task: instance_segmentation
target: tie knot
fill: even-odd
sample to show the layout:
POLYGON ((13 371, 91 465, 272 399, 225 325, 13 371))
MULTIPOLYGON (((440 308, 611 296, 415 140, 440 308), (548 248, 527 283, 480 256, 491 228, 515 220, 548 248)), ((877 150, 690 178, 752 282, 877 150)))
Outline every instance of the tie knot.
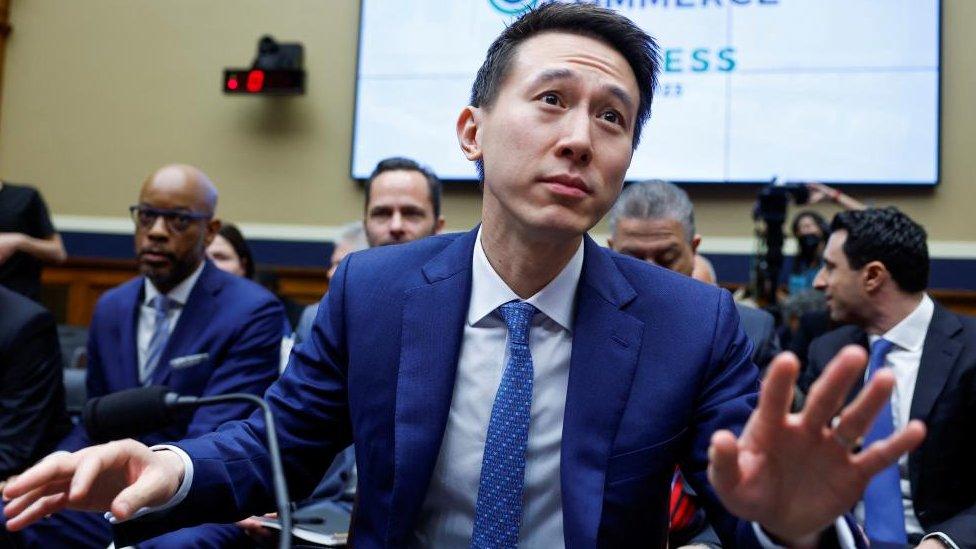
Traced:
POLYGON ((168 313, 175 303, 172 299, 160 293, 151 300, 151 305, 157 314, 164 314, 168 313))
POLYGON ((528 328, 533 317, 537 310, 533 305, 523 301, 511 301, 500 306, 499 310, 508 327, 510 338, 513 343, 517 343, 528 344, 528 328))
POLYGON ((871 344, 870 357, 869 356, 868 374, 870 378, 877 370, 884 366, 886 356, 893 346, 892 342, 883 338, 879 338, 871 344))

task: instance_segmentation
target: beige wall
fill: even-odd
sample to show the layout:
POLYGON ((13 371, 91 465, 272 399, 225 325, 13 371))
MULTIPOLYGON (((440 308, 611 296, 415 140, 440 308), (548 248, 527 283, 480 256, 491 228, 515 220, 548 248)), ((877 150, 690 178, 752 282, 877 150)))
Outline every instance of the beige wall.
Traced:
MULTIPOLYGON (((209 173, 221 189, 221 216, 243 223, 335 226, 361 215, 361 191, 348 177, 359 2, 344 0, 12 0, 11 21, 14 30, 8 43, 0 124, 0 178, 39 185, 55 215, 122 217, 135 198, 137 186, 152 168, 174 160, 196 164, 209 173), (247 65, 254 55, 257 38, 267 32, 284 41, 300 40, 305 46, 308 87, 305 96, 288 98, 228 97, 219 91, 222 67, 247 65)), ((942 184, 935 190, 886 193, 854 191, 859 198, 896 204, 924 223, 935 240, 976 242, 972 210, 976 207, 976 111, 971 104, 976 95, 976 1, 944 0, 944 59, 942 184)), ((749 237, 752 190, 693 189, 701 232, 711 237, 749 237)), ((450 228, 466 228, 478 220, 480 198, 471 188, 448 190, 444 208, 450 228)))

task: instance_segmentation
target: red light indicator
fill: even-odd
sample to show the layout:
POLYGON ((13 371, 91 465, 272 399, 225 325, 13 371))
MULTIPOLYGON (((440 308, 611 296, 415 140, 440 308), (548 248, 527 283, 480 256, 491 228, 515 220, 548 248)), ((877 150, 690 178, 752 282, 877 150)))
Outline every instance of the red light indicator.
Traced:
POLYGON ((235 75, 235 77, 228 78, 227 87, 230 90, 237 90, 239 86, 239 83, 235 75))
POLYGON ((247 91, 253 93, 259 92, 263 89, 265 73, 261 70, 253 70, 248 73, 246 85, 247 91))

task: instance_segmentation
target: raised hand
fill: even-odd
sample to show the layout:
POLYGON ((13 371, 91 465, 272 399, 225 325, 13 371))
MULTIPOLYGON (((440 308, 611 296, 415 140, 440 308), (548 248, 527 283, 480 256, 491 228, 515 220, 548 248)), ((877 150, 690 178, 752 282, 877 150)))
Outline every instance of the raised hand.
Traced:
POLYGON ((120 521, 129 518, 141 508, 162 505, 175 494, 182 480, 184 466, 181 458, 172 451, 153 451, 141 443, 131 440, 124 440, 86 448, 74 453, 57 452, 48 456, 16 478, 8 482, 3 491, 8 530, 17 531, 50 514, 66 508, 90 511, 111 511, 120 521))
POLYGON ((720 499, 729 511, 745 519, 757 522, 770 534, 789 545, 805 545, 816 541, 823 530, 858 501, 871 477, 920 444, 925 436, 925 426, 914 419, 903 430, 854 454, 857 444, 887 400, 894 386, 894 378, 890 371, 879 371, 850 405, 843 407, 847 394, 862 375, 867 359, 865 351, 858 346, 847 346, 838 353, 812 387, 803 410, 795 415, 789 412, 800 364, 792 353, 782 353, 771 363, 761 391, 758 405, 738 439, 730 431, 718 431, 712 437, 708 475, 720 499))

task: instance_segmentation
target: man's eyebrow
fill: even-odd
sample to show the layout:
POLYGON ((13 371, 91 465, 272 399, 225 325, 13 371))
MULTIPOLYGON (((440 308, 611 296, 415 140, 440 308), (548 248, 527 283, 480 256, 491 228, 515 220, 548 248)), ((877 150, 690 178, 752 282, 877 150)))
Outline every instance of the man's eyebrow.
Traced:
MULTIPOLYGON (((549 69, 542 72, 535 78, 532 84, 533 87, 556 80, 578 80, 580 75, 569 69, 562 68, 558 69, 549 69)), ((619 86, 611 84, 607 84, 604 88, 606 92, 612 95, 622 102, 627 109, 634 110, 634 102, 629 93, 619 86)))

